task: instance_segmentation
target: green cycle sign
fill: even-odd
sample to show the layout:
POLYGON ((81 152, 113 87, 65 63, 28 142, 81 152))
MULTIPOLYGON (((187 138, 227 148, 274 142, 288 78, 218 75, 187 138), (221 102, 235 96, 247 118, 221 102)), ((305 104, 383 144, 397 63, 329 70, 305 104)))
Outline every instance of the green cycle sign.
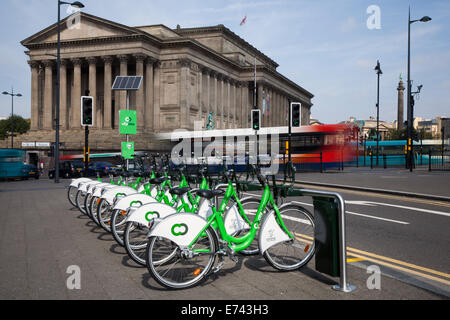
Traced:
POLYGON ((133 156, 135 152, 134 151, 134 142, 122 142, 121 154, 124 159, 131 159, 135 158, 133 156))
POLYGON ((137 134, 137 112, 134 110, 120 110, 119 113, 119 133, 122 134, 137 134))

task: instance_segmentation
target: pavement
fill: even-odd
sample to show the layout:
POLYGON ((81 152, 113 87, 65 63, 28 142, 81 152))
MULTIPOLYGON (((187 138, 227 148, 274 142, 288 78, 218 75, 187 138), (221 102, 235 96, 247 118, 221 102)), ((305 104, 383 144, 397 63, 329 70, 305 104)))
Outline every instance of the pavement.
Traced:
POLYGON ((211 277, 203 284, 187 290, 169 291, 159 286, 151 277, 146 269, 138 266, 129 259, 124 249, 118 246, 110 234, 106 233, 76 209, 70 205, 67 199, 65 186, 69 184, 69 180, 64 180, 58 185, 47 179, 38 180, 0 182, 0 198, 2 222, 0 226, 0 300, 21 299, 60 299, 64 300, 81 299, 102 299, 189 300, 297 300, 301 299, 348 300, 422 299, 431 300, 449 299, 447 297, 385 275, 381 276, 381 289, 368 289, 369 274, 367 269, 348 264, 348 282, 357 289, 349 294, 332 290, 331 286, 340 280, 314 271, 314 258, 306 267, 294 272, 277 272, 260 256, 240 258, 237 264, 229 260, 219 273, 211 277), (71 288, 69 284, 74 271, 73 266, 81 271, 81 289, 71 288))
POLYGON ((322 173, 318 172, 302 172, 296 174, 296 181, 300 183, 319 186, 337 187, 349 189, 360 190, 421 197, 435 200, 450 201, 450 186, 448 182, 450 177, 450 171, 430 171, 423 169, 415 169, 412 173, 405 169, 393 168, 384 169, 380 168, 371 169, 366 167, 348 167, 341 171, 335 170, 322 173))

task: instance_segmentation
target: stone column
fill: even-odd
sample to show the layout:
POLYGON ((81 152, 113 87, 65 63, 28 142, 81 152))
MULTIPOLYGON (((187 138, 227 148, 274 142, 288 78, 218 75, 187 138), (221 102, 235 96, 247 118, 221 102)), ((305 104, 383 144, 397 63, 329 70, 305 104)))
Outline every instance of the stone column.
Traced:
POLYGON ((222 78, 223 80, 223 75, 219 73, 218 72, 215 82, 216 88, 217 94, 216 92, 217 98, 217 112, 215 116, 216 128, 218 128, 222 129, 223 127, 223 94, 222 96, 223 89, 222 87, 223 83, 222 78))
POLYGON ((54 61, 50 60, 43 61, 45 68, 45 76, 44 95, 43 118, 43 130, 52 130, 53 126, 53 69, 54 61))
POLYGON ((39 61, 28 61, 31 69, 31 126, 31 130, 38 130, 39 128, 39 61))
MULTIPOLYGON (((143 130, 145 121, 144 120, 144 81, 143 83, 142 81, 141 86, 138 91, 137 89, 136 96, 136 101, 137 123, 137 128, 140 132, 141 131, 143 130)), ((147 56, 143 54, 135 54, 134 56, 136 59, 136 76, 144 76, 144 62, 147 56)))
POLYGON ((160 130, 160 100, 161 78, 161 64, 159 61, 154 64, 154 115, 153 119, 154 127, 153 125, 154 131, 155 132, 159 132, 160 130))
POLYGON ((154 114, 154 70, 153 65, 156 60, 148 56, 146 63, 146 68, 145 89, 146 91, 145 96, 146 98, 144 116, 145 116, 144 127, 148 130, 152 130, 154 126, 153 120, 154 114))
POLYGON ((81 94, 82 96, 81 89, 81 69, 82 59, 76 58, 71 60, 73 64, 74 68, 73 79, 73 87, 71 97, 71 113, 70 128, 75 129, 79 129, 81 126, 81 94))
POLYGON ((242 82, 241 91, 241 95, 242 115, 242 126, 243 128, 247 128, 249 127, 248 122, 249 107, 248 104, 248 89, 247 84, 246 82, 242 82))
POLYGON ((231 118, 231 105, 230 100, 231 86, 231 82, 230 84, 231 79, 225 79, 225 87, 226 85, 225 94, 225 101, 226 117, 227 121, 226 122, 226 127, 224 128, 228 129, 230 128, 231 118))
POLYGON ((263 112, 263 107, 262 109, 263 103, 263 87, 262 83, 258 83, 257 86, 257 93, 258 105, 257 103, 258 108, 260 111, 261 126, 265 126, 263 112))
POLYGON ((218 73, 213 71, 213 83, 212 88, 213 94, 212 92, 213 100, 212 110, 214 113, 214 118, 217 118, 218 110, 218 101, 217 84, 218 73))
POLYGON ((206 77, 206 86, 204 110, 206 114, 210 114, 208 113, 211 112, 210 104, 211 84, 210 78, 211 70, 207 68, 204 69, 204 70, 206 77))
POLYGON ((103 122, 103 128, 108 129, 112 129, 112 66, 113 58, 114 57, 110 56, 103 57, 104 65, 104 99, 103 122))
POLYGON ((198 85, 197 89, 197 93, 198 107, 197 121, 202 121, 202 128, 207 126, 205 121, 203 121, 202 101, 203 87, 202 89, 203 83, 203 73, 202 68, 204 67, 199 66, 199 70, 197 73, 197 77, 198 77, 197 81, 198 81, 197 85, 198 85))
POLYGON ((404 114, 404 92, 405 88, 401 79, 399 82, 399 84, 397 89, 398 91, 398 103, 397 126, 397 130, 401 130, 403 128, 404 114))
MULTIPOLYGON (((128 61, 129 59, 127 55, 119 55, 117 56, 120 62, 120 76, 127 76, 128 74, 128 61)), ((120 92, 119 90, 119 105, 116 107, 116 117, 119 118, 119 114, 117 110, 125 110, 127 109, 126 102, 127 104, 126 98, 127 94, 125 90, 121 90, 120 92)))
POLYGON ((64 59, 61 59, 60 64, 60 117, 59 121, 60 125, 60 129, 64 130, 67 129, 67 67, 68 61, 64 59))
POLYGON ((240 103, 240 86, 239 81, 236 81, 235 84, 234 89, 234 93, 235 113, 234 117, 235 116, 234 120, 235 128, 241 128, 241 123, 240 125, 241 117, 241 107, 239 101, 240 103))
POLYGON ((219 76, 220 84, 220 93, 219 97, 220 103, 220 129, 225 129, 225 114, 226 110, 225 103, 225 79, 224 75, 220 74, 219 76))
POLYGON ((189 79, 189 73, 191 61, 187 59, 182 59, 179 61, 180 65, 180 73, 181 77, 180 82, 180 127, 184 129, 189 129, 190 127, 189 93, 190 82, 189 79))
POLYGON ((101 115, 102 113, 99 107, 97 96, 97 58, 95 57, 88 57, 87 59, 89 66, 89 95, 93 97, 93 108, 94 112, 93 114, 95 122, 92 124, 97 128, 101 128, 102 126, 102 117, 101 115))

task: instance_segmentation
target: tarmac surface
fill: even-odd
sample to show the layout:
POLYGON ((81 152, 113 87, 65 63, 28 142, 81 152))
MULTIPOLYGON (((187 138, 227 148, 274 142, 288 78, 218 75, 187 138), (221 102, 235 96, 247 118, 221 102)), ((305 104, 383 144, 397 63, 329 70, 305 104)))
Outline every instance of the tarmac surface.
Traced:
MULTIPOLYGON (((240 257, 237 264, 228 259, 223 269, 199 286, 185 290, 172 291, 164 289, 153 280, 146 269, 135 264, 129 259, 124 249, 117 244, 111 235, 101 229, 68 202, 65 186, 69 185, 69 180, 63 180, 59 185, 44 178, 39 180, 0 182, 0 210, 2 218, 0 228, 0 299, 135 299, 158 300, 264 300, 335 299, 349 300, 420 299, 444 300, 449 298, 385 274, 381 275, 381 289, 368 289, 368 279, 371 275, 364 267, 348 264, 348 282, 357 289, 349 293, 335 291, 330 287, 340 280, 318 273, 314 268, 314 258, 306 267, 294 272, 278 272, 266 263, 262 256, 240 257), (71 275, 72 266, 80 267, 81 275, 81 289, 69 289, 68 282, 71 275)), ((343 173, 315 174, 300 174, 302 179, 310 181, 350 183, 356 173, 345 169, 343 173)), ((381 187, 389 181, 390 187, 402 188, 407 191, 409 182, 402 182, 404 178, 378 178, 369 171, 364 179, 357 179, 359 184, 372 187, 381 187)), ((426 178, 415 172, 412 184, 423 186, 426 180, 431 192, 439 191, 443 195, 450 195, 444 188, 438 188, 437 179, 444 179, 438 174, 426 178)), ((386 176, 396 177, 396 173, 386 171, 386 176)))
POLYGON ((359 188, 375 189, 377 191, 394 191, 415 194, 430 195, 447 198, 450 202, 450 185, 449 181, 450 175, 450 171, 433 171, 429 172, 426 168, 418 168, 410 172, 409 170, 396 168, 386 168, 388 169, 378 168, 370 169, 370 167, 346 167, 343 171, 333 170, 322 173, 318 172, 301 172, 296 174, 296 181, 306 183, 310 182, 316 184, 321 184, 331 186, 349 186, 359 188))

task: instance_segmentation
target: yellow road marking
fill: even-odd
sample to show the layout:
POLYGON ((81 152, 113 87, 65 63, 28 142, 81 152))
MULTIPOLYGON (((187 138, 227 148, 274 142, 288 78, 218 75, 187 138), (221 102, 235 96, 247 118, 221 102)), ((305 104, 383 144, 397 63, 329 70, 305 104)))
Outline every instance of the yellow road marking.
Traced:
POLYGON ((380 259, 400 265, 411 268, 434 274, 437 275, 448 278, 450 279, 450 274, 445 273, 412 264, 401 261, 394 259, 371 253, 348 247, 347 246, 347 250, 353 253, 353 252, 380 259))
MULTIPOLYGON (((347 255, 355 257, 360 259, 365 260, 376 262, 401 270, 422 276, 431 279, 448 284, 450 284, 450 281, 442 279, 427 275, 423 273, 409 269, 403 268, 402 266, 425 272, 446 278, 450 279, 450 274, 424 267, 405 262, 387 257, 364 251, 349 247, 346 247, 347 255), (391 263, 395 263, 400 266, 396 266, 391 263), (377 259, 385 260, 381 261, 377 259), (387 262, 392 262, 388 264, 387 262)), ((314 240, 312 237, 296 233, 294 234, 304 239, 314 240)), ((349 261, 353 259, 347 259, 347 262, 356 262, 354 261, 349 261)))
POLYGON ((379 260, 368 257, 364 257, 364 256, 353 253, 348 253, 348 255, 367 260, 382 265, 387 266, 391 268, 407 272, 407 273, 411 273, 425 278, 449 285, 450 285, 450 281, 445 280, 443 279, 428 275, 429 274, 422 273, 414 270, 408 269, 379 260))
POLYGON ((347 263, 362 261, 364 261, 367 259, 357 258, 353 258, 351 259, 347 259, 347 263))

